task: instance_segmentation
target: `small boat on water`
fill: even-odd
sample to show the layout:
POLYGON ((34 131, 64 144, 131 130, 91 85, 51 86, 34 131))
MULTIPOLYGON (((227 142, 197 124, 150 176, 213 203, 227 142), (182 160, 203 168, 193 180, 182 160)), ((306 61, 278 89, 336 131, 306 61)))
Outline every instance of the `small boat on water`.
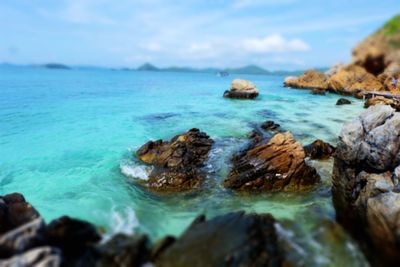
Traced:
POLYGON ((229 73, 224 71, 219 71, 221 72, 218 72, 215 74, 219 77, 224 77, 229 76, 229 73))

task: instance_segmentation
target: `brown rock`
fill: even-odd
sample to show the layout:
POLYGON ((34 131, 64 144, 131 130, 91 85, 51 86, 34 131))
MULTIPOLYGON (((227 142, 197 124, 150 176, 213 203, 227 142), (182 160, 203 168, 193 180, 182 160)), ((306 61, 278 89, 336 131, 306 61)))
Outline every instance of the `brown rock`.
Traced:
POLYGON ((314 70, 308 70, 302 75, 298 77, 289 77, 285 79, 284 86, 287 87, 297 88, 304 89, 302 88, 309 89, 319 89, 320 91, 325 90, 328 88, 327 79, 328 81, 328 76, 322 73, 318 72, 314 70))
POLYGON ((399 102, 392 99, 381 96, 375 96, 377 97, 373 97, 366 100, 364 104, 364 108, 369 108, 370 106, 379 105, 388 105, 397 110, 400 110, 400 104, 399 102))
POLYGON ((312 159, 327 159, 335 152, 335 148, 330 144, 323 141, 319 139, 317 139, 312 143, 305 146, 304 145, 304 149, 306 156, 311 158, 312 159))
POLYGON ((232 82, 230 90, 225 91, 223 96, 227 98, 248 99, 252 99, 256 98, 259 94, 259 92, 255 85, 249 81, 246 80, 236 79, 232 82))
POLYGON ((337 93, 348 95, 353 95, 361 91, 379 91, 384 90, 383 86, 379 80, 373 75, 367 72, 364 68, 354 65, 349 65, 342 68, 335 74, 330 77, 328 84, 329 89, 337 93))
POLYGON ((233 168, 228 177, 224 182, 225 187, 237 190, 246 190, 251 191, 256 190, 265 191, 297 191, 307 189, 319 181, 319 176, 314 168, 307 165, 305 161, 305 153, 301 144, 294 139, 290 132, 276 134, 267 144, 258 145, 244 153, 238 158, 233 161, 233 168))
POLYGON ((176 136, 169 141, 150 141, 143 146, 136 152, 136 156, 143 162, 154 166, 153 170, 145 184, 149 188, 156 191, 183 191, 198 188, 203 180, 203 176, 200 171, 200 167, 202 167, 207 157, 213 143, 213 140, 206 134, 197 129, 190 129, 187 133, 176 136))

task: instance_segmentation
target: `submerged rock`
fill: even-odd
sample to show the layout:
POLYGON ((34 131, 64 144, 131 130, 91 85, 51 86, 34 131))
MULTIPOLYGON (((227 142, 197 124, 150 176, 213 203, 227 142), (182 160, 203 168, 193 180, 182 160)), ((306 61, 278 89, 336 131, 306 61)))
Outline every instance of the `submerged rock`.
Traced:
POLYGON ((187 230, 174 242, 162 252, 155 262, 155 266, 165 267, 202 266, 284 266, 284 256, 278 244, 276 231, 274 226, 275 222, 274 218, 268 214, 264 215, 246 214, 243 212, 236 212, 216 217, 210 220, 206 220, 204 216, 197 218, 187 230))
POLYGON ((344 98, 341 98, 337 100, 336 105, 343 105, 349 104, 353 103, 349 100, 344 98))
POLYGON ((39 217, 39 213, 29 203, 25 201, 25 198, 21 194, 17 193, 14 193, 3 196, 0 196, 0 234, 10 230, 14 229, 39 217))
POLYGON ((317 139, 312 143, 305 146, 304 147, 305 155, 311 159, 328 159, 335 152, 335 148, 330 144, 323 141, 319 139, 317 139))
POLYGON ((275 121, 268 120, 261 124, 261 128, 265 130, 276 130, 280 128, 280 125, 274 122, 275 121))
POLYGON ((328 90, 315 88, 311 90, 311 94, 316 95, 326 95, 326 91, 328 90))
POLYGON ((305 161, 305 152, 302 145, 294 139, 290 132, 276 134, 267 144, 259 144, 243 153, 233 161, 233 168, 228 177, 224 182, 224 186, 236 190, 259 191, 296 191, 308 189, 321 179, 314 168, 308 165, 305 161))
POLYGON ((259 92, 255 85, 249 81, 246 80, 236 79, 232 82, 230 90, 225 91, 223 96, 227 98, 249 99, 253 99, 257 97, 259 94, 259 92))
POLYGON ((378 105, 371 107, 352 122, 345 125, 340 134, 334 161, 332 194, 334 206, 336 210, 337 220, 341 223, 363 244, 368 244, 366 255, 374 265, 385 266, 397 266, 400 261, 400 249, 398 245, 400 241, 400 224, 398 218, 400 218, 400 194, 398 189, 400 157, 400 114, 389 106, 383 105, 378 105))
POLYGON ((176 136, 169 141, 164 141, 160 140, 148 142, 144 145, 136 152, 136 156, 143 162, 154 166, 154 168, 145 184, 150 189, 157 191, 183 191, 193 189, 199 187, 204 177, 200 169, 203 165, 214 141, 205 133, 197 129, 190 129, 187 133, 176 136))

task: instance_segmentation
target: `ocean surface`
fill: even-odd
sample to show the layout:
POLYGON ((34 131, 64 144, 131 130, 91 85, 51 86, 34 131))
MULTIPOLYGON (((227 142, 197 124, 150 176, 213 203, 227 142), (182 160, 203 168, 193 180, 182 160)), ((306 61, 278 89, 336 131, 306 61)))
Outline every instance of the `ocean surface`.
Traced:
POLYGON ((332 160, 311 162, 322 176, 322 182, 313 191, 305 193, 283 193, 250 195, 236 194, 220 186, 230 167, 229 158, 247 142, 246 135, 255 127, 266 120, 273 120, 287 130, 291 131, 300 142, 307 144, 318 138, 334 143, 343 123, 352 119, 362 111, 362 102, 351 97, 352 105, 335 106, 338 96, 331 94, 324 96, 311 95, 309 91, 288 89, 282 86, 284 76, 238 75, 220 77, 206 73, 143 72, 103 70, 58 70, 22 67, 0 67, 0 194, 20 192, 37 208, 47 222, 64 214, 87 220, 95 224, 108 235, 118 232, 145 232, 154 240, 169 234, 178 235, 201 213, 211 217, 231 211, 241 210, 271 213, 283 222, 279 227, 285 240, 303 260, 299 261, 307 266, 365 266, 365 261, 357 246, 334 221, 335 215, 331 200, 330 183, 332 160), (149 139, 169 139, 194 127, 206 132, 216 141, 204 170, 209 174, 205 188, 195 193, 160 196, 150 194, 136 185, 137 179, 146 179, 149 169, 135 159, 134 152, 149 139), (252 80, 260 90, 260 97, 255 101, 225 100, 222 95, 235 77, 252 80))

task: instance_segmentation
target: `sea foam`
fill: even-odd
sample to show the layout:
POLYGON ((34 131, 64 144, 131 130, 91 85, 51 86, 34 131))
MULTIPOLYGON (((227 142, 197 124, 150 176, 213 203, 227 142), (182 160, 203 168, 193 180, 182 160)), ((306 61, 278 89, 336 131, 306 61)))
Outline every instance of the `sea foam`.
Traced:
POLYGON ((132 164, 128 163, 121 163, 120 167, 121 173, 130 178, 140 179, 144 180, 148 180, 150 172, 152 171, 152 168, 148 166, 138 165, 140 166, 133 166, 132 164))

